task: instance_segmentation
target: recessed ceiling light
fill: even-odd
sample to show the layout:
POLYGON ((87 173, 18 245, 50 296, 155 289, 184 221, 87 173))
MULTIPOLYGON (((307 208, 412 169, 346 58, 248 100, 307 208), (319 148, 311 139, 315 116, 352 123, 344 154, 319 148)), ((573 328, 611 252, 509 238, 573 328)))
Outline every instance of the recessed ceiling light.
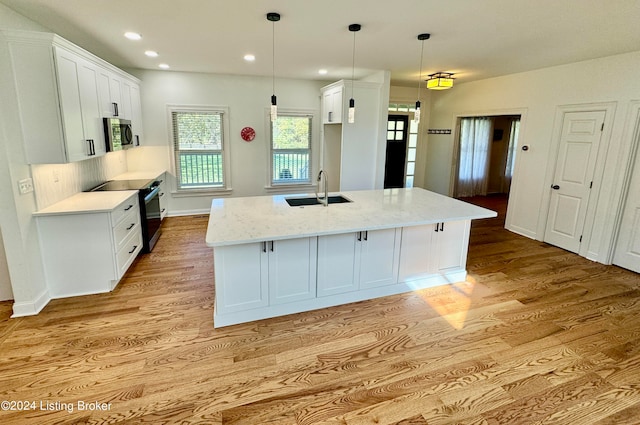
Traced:
POLYGON ((328 70, 326 69, 319 69, 318 72, 318 74, 322 75, 326 75, 328 72, 328 70))
POLYGON ((132 32, 125 32, 124 35, 127 38, 131 40, 141 40, 142 36, 138 33, 132 32))
POLYGON ((148 50, 146 52, 145 50, 145 55, 149 57, 158 57, 158 53, 156 51, 148 50))
POLYGON ((255 60, 255 56, 252 54, 247 54, 244 56, 244 60, 250 62, 256 61, 255 60))
POLYGON ((159 68, 164 69, 168 69, 171 67, 168 64, 162 63, 158 65, 159 68))

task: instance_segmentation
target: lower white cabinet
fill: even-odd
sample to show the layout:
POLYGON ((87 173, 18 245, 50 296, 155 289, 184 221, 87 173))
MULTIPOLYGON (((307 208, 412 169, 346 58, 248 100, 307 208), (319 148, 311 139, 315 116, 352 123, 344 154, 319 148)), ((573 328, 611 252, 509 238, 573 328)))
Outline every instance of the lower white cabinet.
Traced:
POLYGON ((383 229, 344 234, 328 235, 318 237, 318 273, 317 290, 318 296, 334 295, 364 288, 393 284, 397 282, 398 262, 400 250, 400 229, 383 229))
POLYGON ((462 281, 466 278, 466 260, 470 226, 470 220, 397 228, 383 229, 214 247, 215 284, 215 303, 214 326, 218 327, 332 306, 405 292, 427 287, 462 281))
POLYGON ((316 296, 316 271, 317 245, 315 237, 310 237, 227 246, 216 248, 214 256, 216 283, 216 313, 236 312, 313 298, 316 296))
POLYGON ((142 248, 142 239, 138 198, 136 193, 111 211, 104 212, 76 213, 40 216, 37 219, 46 276, 51 298, 58 298, 107 292, 113 290, 142 248))
POLYGON ((161 174, 158 178, 160 182, 159 198, 160 208, 161 220, 164 220, 168 213, 168 195, 166 179, 166 172, 161 174))
POLYGON ((428 276, 441 273, 464 271, 466 267, 466 263, 470 226, 470 221, 456 221, 408 227, 402 229, 401 251, 398 281, 403 282, 422 279, 428 276))

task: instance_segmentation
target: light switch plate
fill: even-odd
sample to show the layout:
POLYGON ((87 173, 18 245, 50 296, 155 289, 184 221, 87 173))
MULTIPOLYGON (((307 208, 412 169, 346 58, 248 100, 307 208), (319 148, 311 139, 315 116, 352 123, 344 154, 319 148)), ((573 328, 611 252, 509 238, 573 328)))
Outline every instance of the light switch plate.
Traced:
POLYGON ((26 194, 34 191, 33 184, 33 182, 31 178, 26 178, 28 179, 23 179, 18 181, 18 185, 20 193, 22 194, 26 194))

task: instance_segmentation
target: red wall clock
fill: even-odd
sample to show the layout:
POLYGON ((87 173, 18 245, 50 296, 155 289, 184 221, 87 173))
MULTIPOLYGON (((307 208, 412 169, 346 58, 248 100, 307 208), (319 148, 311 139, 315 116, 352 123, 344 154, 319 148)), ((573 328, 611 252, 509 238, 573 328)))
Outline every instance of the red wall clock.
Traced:
POLYGON ((250 127, 245 127, 241 130, 240 134, 243 140, 249 142, 253 140, 254 140, 256 134, 254 129, 250 127))

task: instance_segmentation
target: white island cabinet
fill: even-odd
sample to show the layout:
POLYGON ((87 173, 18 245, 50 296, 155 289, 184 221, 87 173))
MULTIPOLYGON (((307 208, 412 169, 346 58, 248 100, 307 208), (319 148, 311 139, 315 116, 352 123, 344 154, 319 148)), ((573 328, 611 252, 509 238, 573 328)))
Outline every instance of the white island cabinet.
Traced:
MULTIPOLYGON (((207 244, 213 248, 215 267, 215 301, 214 326, 219 327, 380 297, 464 280, 471 219, 496 217, 495 212, 418 188, 345 192, 341 194, 352 202, 322 206, 290 207, 283 196, 213 199, 206 239, 207 244)), ((292 195, 286 197, 297 197, 310 195, 292 195)))
POLYGON ((35 213, 38 227, 45 271, 50 294, 52 298, 58 298, 107 292, 114 289, 142 248, 142 235, 137 191, 114 191, 112 192, 82 192, 35 213))

